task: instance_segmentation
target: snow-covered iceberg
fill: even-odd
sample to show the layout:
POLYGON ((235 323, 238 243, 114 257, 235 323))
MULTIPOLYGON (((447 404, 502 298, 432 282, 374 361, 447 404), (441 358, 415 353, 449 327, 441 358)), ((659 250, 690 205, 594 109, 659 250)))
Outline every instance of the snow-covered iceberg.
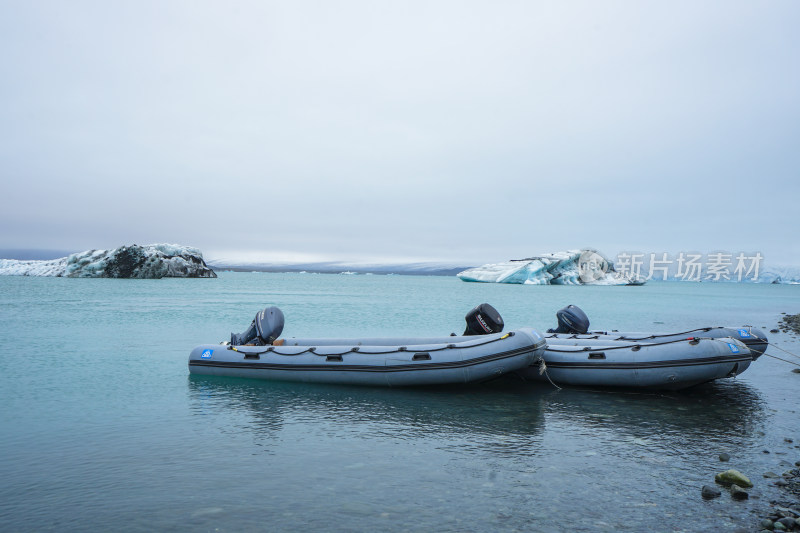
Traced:
POLYGON ((153 244, 141 246, 136 244, 109 250, 91 250, 73 254, 64 258, 40 261, 27 261, 7 259, 0 259, 0 275, 46 276, 65 277, 118 278, 159 279, 165 277, 215 278, 216 274, 205 263, 201 252, 195 248, 172 244, 153 244))
POLYGON ((485 265, 468 269, 457 274, 462 281, 522 284, 555 285, 639 285, 645 282, 616 272, 613 263, 597 251, 590 249, 583 249, 543 254, 538 256, 485 265))

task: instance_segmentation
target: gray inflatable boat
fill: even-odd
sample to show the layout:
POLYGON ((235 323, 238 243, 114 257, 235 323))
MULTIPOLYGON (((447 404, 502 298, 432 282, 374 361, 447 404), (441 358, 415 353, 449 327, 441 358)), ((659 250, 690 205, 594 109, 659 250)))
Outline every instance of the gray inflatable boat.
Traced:
POLYGON ((543 364, 535 365, 519 372, 524 379, 545 381, 549 380, 558 385, 570 385, 656 389, 681 389, 722 378, 733 377, 745 371, 752 361, 751 352, 744 343, 734 339, 687 339, 642 343, 608 340, 564 338, 557 335, 547 336, 547 348, 542 357, 543 364))
POLYGON ((703 328, 677 333, 588 332, 589 320, 579 307, 570 305, 557 312, 558 329, 548 331, 546 338, 548 346, 542 358, 544 365, 537 368, 528 368, 519 373, 524 379, 549 380, 556 384, 590 386, 656 389, 680 389, 723 378, 736 376, 745 371, 753 361, 767 349, 768 341, 762 331, 752 327, 734 328, 703 328))
POLYGON ((529 327, 502 333, 502 320, 488 304, 482 304, 467 315, 467 329, 462 336, 407 338, 300 338, 278 339, 283 327, 283 314, 274 306, 259 313, 248 331, 240 335, 232 334, 230 343, 197 346, 191 352, 189 359, 189 373, 290 381, 380 386, 412 386, 474 383, 493 379, 507 373, 527 368, 540 358, 546 346, 543 335, 529 327))

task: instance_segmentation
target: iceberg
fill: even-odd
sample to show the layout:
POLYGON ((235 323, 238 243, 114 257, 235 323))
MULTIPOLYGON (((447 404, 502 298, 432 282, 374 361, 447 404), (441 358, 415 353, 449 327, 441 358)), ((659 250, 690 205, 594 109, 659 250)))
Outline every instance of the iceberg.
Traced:
POLYGON ((42 276, 65 277, 158 279, 166 277, 207 278, 216 278, 214 271, 205 264, 201 251, 195 248, 173 244, 153 244, 140 246, 135 244, 110 250, 93 250, 72 254, 67 257, 53 260, 24 260, 0 259, 0 275, 42 276))
POLYGON ((613 263, 595 249, 581 249, 544 254, 532 257, 485 265, 468 269, 456 274, 463 281, 542 285, 642 285, 644 280, 615 272, 613 263))
POLYGON ((0 259, 0 275, 40 276, 63 276, 66 268, 67 257, 63 258, 51 260, 28 260, 0 259))
POLYGON ((783 265, 777 265, 775 266, 765 268, 754 282, 759 283, 786 284, 796 285, 800 283, 800 267, 783 265))

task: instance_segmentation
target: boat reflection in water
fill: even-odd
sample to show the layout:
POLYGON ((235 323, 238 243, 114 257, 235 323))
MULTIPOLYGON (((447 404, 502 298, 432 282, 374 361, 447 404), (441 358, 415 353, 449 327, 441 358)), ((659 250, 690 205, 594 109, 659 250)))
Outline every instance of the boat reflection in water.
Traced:
POLYGON ((707 454, 714 451, 713 444, 722 449, 730 450, 740 446, 755 445, 767 419, 764 400, 758 390, 741 381, 722 380, 682 391, 658 393, 635 391, 575 389, 563 389, 548 397, 544 407, 545 417, 549 431, 563 431, 585 436, 598 441, 611 441, 647 439, 646 443, 669 453, 691 453, 695 451, 707 454))
POLYGON ((745 383, 729 380, 717 382, 674 393, 655 393, 570 389, 557 390, 549 385, 516 382, 512 378, 470 387, 387 389, 246 380, 211 376, 189 376, 189 387, 193 411, 196 415, 209 415, 221 412, 248 416, 244 427, 265 438, 276 436, 288 425, 308 425, 336 424, 330 430, 345 435, 349 432, 402 440, 427 439, 467 439, 471 446, 487 446, 495 451, 516 454, 533 454, 546 424, 554 431, 589 436, 594 439, 649 436, 658 434, 658 446, 683 448, 697 446, 707 448, 710 442, 719 441, 722 446, 738 446, 750 443, 764 424, 764 401, 756 390, 745 383))
POLYGON ((493 387, 488 385, 424 388, 380 389, 363 387, 280 382, 193 375, 188 379, 193 412, 198 415, 213 415, 220 412, 233 412, 249 417, 244 427, 264 438, 276 438, 290 426, 298 425, 317 428, 328 425, 331 436, 409 440, 432 439, 445 445, 449 441, 457 441, 462 448, 481 448, 484 452, 534 455, 544 424, 543 407, 552 390, 535 387, 493 387))

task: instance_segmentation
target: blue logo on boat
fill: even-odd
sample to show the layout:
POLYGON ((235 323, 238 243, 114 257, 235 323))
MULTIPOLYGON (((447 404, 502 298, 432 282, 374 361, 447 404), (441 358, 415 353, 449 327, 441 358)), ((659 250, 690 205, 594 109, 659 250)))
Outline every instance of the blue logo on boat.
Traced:
POLYGON ((740 352, 739 348, 735 345, 731 343, 727 343, 732 353, 738 353, 740 352))
POLYGON ((752 336, 747 330, 743 329, 739 329, 738 331, 741 338, 748 338, 752 336))
POLYGON ((210 359, 212 357, 213 351, 214 350, 208 349, 207 349, 202 352, 201 357, 202 358, 206 359, 210 359))

